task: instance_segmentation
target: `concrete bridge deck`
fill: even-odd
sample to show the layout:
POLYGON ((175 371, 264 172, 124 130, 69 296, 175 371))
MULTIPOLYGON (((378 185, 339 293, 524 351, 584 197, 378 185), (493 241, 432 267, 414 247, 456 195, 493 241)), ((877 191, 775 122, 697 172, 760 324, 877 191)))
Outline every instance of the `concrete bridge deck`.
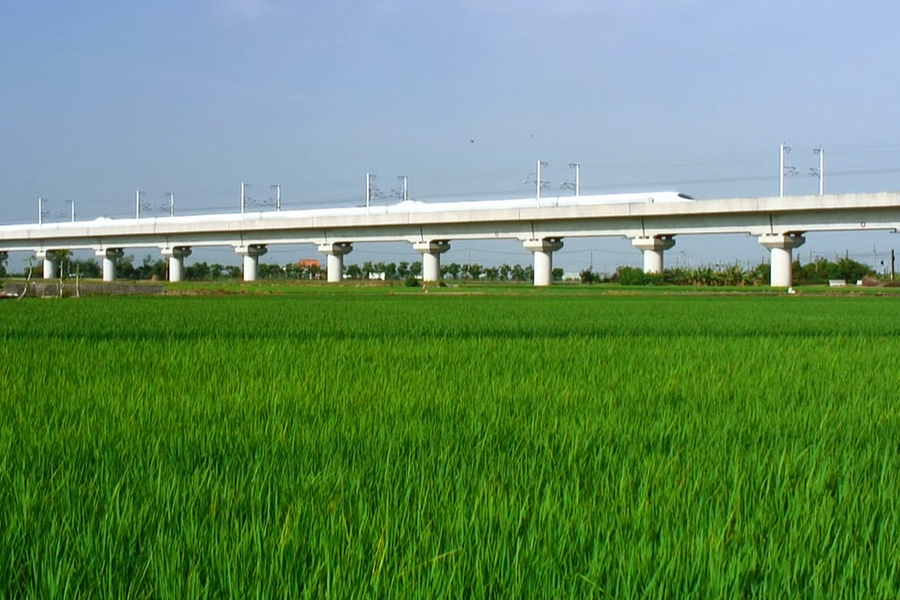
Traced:
POLYGON ((32 251, 45 260, 45 276, 55 275, 54 250, 93 249, 104 261, 104 279, 114 279, 115 263, 125 248, 158 247, 170 262, 170 278, 180 280, 184 259, 195 246, 231 246, 244 257, 245 279, 254 279, 259 257, 273 244, 315 244, 328 258, 329 281, 341 280, 344 255, 352 251, 352 243, 406 241, 423 256, 426 280, 438 279, 440 256, 453 240, 517 239, 535 255, 535 285, 549 285, 553 252, 560 249, 566 237, 626 237, 644 253, 644 267, 647 272, 662 271, 664 251, 674 246, 676 236, 737 233, 753 235, 772 253, 772 286, 791 286, 791 250, 803 244, 803 234, 812 231, 896 230, 900 224, 900 192, 723 199, 694 201, 676 197, 671 193, 607 196, 568 197, 436 204, 406 203, 390 206, 237 213, 196 216, 129 219, 99 219, 91 221, 0 226, 0 252, 32 251))

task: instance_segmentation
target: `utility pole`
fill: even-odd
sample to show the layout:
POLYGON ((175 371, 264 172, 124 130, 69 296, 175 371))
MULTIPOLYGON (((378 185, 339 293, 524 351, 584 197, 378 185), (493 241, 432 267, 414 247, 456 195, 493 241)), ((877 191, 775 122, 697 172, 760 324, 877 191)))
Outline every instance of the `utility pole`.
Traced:
POLYGON ((891 253, 891 281, 895 280, 894 279, 894 252, 892 248, 891 253))
POLYGON ((71 205, 71 221, 73 224, 76 220, 75 203, 76 202, 72 199, 66 201, 71 205))
POLYGON ((403 175, 399 175, 398 180, 402 182, 402 192, 401 197, 404 202, 408 201, 408 180, 407 176, 403 175))
POLYGON ((43 198, 39 198, 38 201, 38 209, 39 207, 38 214, 38 224, 41 225, 43 224, 43 213, 44 215, 43 206, 43 198))
POLYGON ((175 214, 175 207, 174 192, 168 192, 164 195, 166 195, 169 201, 169 216, 174 218, 175 214))

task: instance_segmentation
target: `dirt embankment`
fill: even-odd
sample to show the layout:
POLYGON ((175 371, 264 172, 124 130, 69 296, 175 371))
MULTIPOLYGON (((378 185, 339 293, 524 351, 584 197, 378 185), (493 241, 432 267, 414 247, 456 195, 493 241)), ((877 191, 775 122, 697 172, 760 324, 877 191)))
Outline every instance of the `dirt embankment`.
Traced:
POLYGON ((49 282, 6 282, 3 286, 3 293, 8 296, 21 297, 24 292, 25 297, 74 297, 108 295, 160 295, 164 293, 164 287, 162 283, 126 282, 102 283, 81 283, 53 281, 49 282))

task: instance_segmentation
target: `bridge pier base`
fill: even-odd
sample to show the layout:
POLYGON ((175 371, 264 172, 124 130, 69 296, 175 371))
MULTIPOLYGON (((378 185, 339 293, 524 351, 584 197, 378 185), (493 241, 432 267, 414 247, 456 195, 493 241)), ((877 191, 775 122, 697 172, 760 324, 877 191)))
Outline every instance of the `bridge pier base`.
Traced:
POLYGON ((423 263, 423 282, 436 282, 441 279, 440 262, 440 255, 446 252, 450 249, 450 245, 448 241, 430 241, 426 242, 417 242, 413 243, 413 249, 422 255, 423 263))
POLYGON ((192 254, 192 248, 187 246, 177 246, 170 248, 164 248, 160 251, 164 257, 168 258, 169 274, 169 282, 181 282, 184 278, 184 259, 192 254))
POLYGON ((563 247, 563 241, 557 238, 526 240, 523 243, 525 249, 531 251, 534 255, 534 286, 547 286, 551 285, 552 279, 552 253, 559 250, 563 247))
POLYGON ((632 245, 642 251, 644 264, 643 269, 646 274, 656 273, 662 273, 664 268, 664 251, 670 249, 675 245, 675 239, 671 236, 655 236, 653 237, 638 237, 632 239, 632 245))
POLYGON ((770 251, 770 262, 771 266, 770 285, 774 287, 780 287, 787 288, 792 286, 792 249, 800 246, 806 241, 802 235, 794 233, 786 234, 765 234, 759 237, 759 243, 770 251))
POLYGON ((352 243, 348 242, 338 242, 336 243, 329 243, 318 245, 318 251, 327 255, 327 281, 330 283, 340 283, 343 279, 343 256, 353 251, 352 243))
POLYGON ((43 260, 43 279, 56 279, 58 276, 58 268, 59 262, 57 253, 53 250, 42 250, 36 252, 35 256, 39 259, 43 260))
POLYGON ((111 282, 116 280, 116 271, 117 259, 124 257, 124 250, 120 248, 108 248, 95 251, 95 255, 102 260, 102 276, 104 282, 111 282))
POLYGON ((258 267, 259 257, 267 253, 267 246, 260 244, 252 244, 244 246, 239 246, 235 248, 236 253, 243 257, 243 281, 256 281, 258 277, 258 267))

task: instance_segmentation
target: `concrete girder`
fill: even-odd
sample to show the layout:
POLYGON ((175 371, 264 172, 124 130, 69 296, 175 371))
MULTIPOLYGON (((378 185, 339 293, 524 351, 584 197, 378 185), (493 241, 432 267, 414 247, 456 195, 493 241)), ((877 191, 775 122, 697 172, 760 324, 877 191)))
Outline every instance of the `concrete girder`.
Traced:
POLYGON ((607 204, 607 196, 596 196, 596 204, 587 204, 589 196, 579 197, 579 205, 563 206, 455 209, 450 203, 440 211, 365 214, 365 209, 354 208, 263 213, 228 214, 120 220, 110 219, 64 223, 0 226, 0 250, 30 252, 37 248, 85 249, 99 246, 126 248, 169 245, 200 246, 222 246, 319 243, 325 239, 352 239, 355 243, 406 240, 537 239, 581 237, 641 237, 662 232, 673 235, 726 234, 737 233, 758 236, 776 231, 853 231, 896 230, 900 224, 900 192, 719 199, 665 203, 653 202, 607 204))

